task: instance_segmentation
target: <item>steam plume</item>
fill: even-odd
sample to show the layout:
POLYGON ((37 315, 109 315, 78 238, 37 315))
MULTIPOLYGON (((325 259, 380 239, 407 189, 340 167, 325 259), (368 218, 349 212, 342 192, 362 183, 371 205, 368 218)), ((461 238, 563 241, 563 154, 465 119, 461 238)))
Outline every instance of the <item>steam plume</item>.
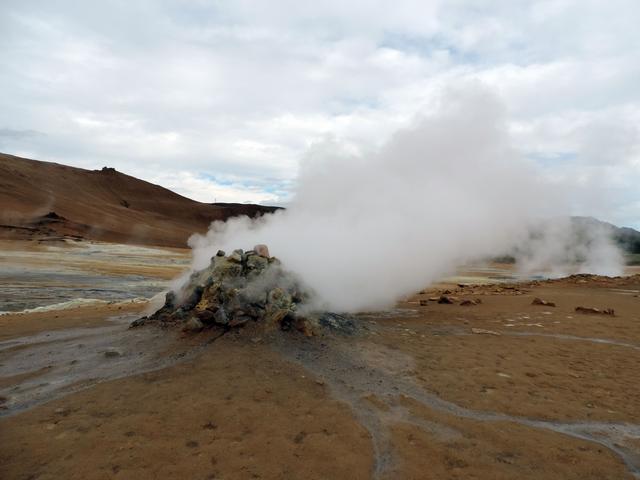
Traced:
POLYGON ((243 217, 214 223, 206 236, 195 235, 190 241, 194 251, 194 268, 204 268, 218 248, 231 249, 265 243, 287 268, 299 274, 327 306, 340 312, 389 307, 400 297, 418 289, 453 271, 457 265, 474 259, 501 254, 511 249, 518 239, 527 238, 530 226, 540 219, 563 211, 555 190, 545 184, 534 167, 518 155, 511 146, 502 105, 480 86, 467 87, 444 93, 433 113, 417 119, 411 127, 398 132, 380 149, 364 155, 345 154, 338 143, 326 142, 313 147, 301 167, 296 195, 288 209, 254 221, 243 217))

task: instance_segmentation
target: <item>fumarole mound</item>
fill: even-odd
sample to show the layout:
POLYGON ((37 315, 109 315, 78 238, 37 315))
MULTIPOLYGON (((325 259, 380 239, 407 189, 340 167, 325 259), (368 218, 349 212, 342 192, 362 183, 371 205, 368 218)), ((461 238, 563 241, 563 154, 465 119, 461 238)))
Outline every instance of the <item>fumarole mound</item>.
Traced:
POLYGON ((163 326, 175 326, 187 331, 195 332, 208 328, 232 329, 241 327, 251 322, 259 322, 267 329, 296 330, 307 336, 317 335, 324 329, 336 330, 346 333, 353 333, 355 325, 351 318, 326 311, 313 311, 310 307, 313 295, 295 274, 285 269, 277 258, 271 257, 266 245, 257 245, 250 251, 234 250, 228 257, 224 251, 218 251, 207 268, 191 274, 187 283, 180 291, 167 293, 164 306, 152 315, 134 321, 131 326, 136 327, 149 323, 159 323, 163 326))

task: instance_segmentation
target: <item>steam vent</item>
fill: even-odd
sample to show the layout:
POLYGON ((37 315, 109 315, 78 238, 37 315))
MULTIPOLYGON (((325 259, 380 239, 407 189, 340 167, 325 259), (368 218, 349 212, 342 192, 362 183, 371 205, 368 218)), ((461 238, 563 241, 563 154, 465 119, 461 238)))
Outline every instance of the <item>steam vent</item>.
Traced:
POLYGON ((190 332, 197 332, 207 328, 218 328, 227 330, 241 327, 252 322, 260 322, 266 329, 295 330, 307 336, 319 335, 323 329, 335 330, 346 333, 352 333, 356 326, 350 318, 330 312, 311 312, 309 308, 311 293, 305 290, 296 275, 284 269, 278 259, 271 256, 266 245, 256 245, 253 249, 245 252, 241 249, 235 250, 229 255, 220 249, 205 269, 192 273, 187 284, 178 292, 167 292, 164 306, 149 317, 140 318, 132 323, 130 327, 136 327, 149 323, 157 323, 166 327, 174 326, 190 332))

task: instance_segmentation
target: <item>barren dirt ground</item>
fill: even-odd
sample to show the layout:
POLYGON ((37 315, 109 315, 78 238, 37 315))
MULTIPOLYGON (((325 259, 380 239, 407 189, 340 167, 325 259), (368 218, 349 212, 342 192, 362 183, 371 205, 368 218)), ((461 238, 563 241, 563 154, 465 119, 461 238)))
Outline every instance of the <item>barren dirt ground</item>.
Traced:
POLYGON ((0 479, 162 479, 166 478, 223 479, 613 479, 638 478, 640 468, 640 276, 616 280, 580 279, 496 287, 443 285, 412 296, 392 311, 359 316, 360 331, 353 337, 333 334, 307 339, 296 333, 266 333, 253 326, 217 338, 210 331, 188 336, 147 327, 133 331, 125 327, 143 306, 101 305, 80 309, 0 317, 0 466, 0 479), (615 316, 575 313, 576 306, 615 309, 615 316), (456 297, 456 304, 440 304, 431 300, 443 294, 456 297), (555 307, 530 304, 535 297, 556 303, 555 307), (460 306, 460 300, 481 298, 479 305, 460 306))

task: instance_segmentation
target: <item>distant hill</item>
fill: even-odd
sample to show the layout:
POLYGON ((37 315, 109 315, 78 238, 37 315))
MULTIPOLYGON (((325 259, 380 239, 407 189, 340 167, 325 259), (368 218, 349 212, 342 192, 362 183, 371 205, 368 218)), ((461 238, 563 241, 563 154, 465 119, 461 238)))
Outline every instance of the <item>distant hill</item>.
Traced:
POLYGON ((119 172, 112 168, 91 171, 49 162, 37 161, 0 153, 0 238, 46 239, 64 236, 114 242, 179 247, 185 247, 188 237, 195 232, 204 233, 212 221, 242 215, 253 217, 273 212, 279 208, 248 204, 206 204, 189 199, 167 189, 119 172))
POLYGON ((572 222, 579 227, 597 227, 602 228, 609 232, 610 236, 614 241, 625 253, 630 254, 640 255, 640 232, 632 228, 626 227, 618 227, 612 224, 598 220, 592 217, 583 217, 577 216, 572 218, 572 222))

